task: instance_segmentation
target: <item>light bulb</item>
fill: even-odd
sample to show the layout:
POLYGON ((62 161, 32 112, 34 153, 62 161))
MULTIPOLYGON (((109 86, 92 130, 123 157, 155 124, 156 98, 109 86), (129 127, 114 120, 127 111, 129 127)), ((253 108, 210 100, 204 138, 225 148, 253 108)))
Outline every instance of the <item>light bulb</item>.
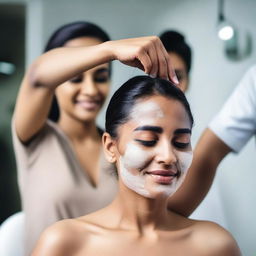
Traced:
POLYGON ((14 73, 15 69, 15 65, 11 63, 5 62, 1 62, 0 60, 0 73, 7 75, 10 75, 14 73))
POLYGON ((234 28, 230 25, 226 25, 228 24, 220 26, 219 30, 218 31, 218 35, 221 40, 230 40, 234 35, 234 28))

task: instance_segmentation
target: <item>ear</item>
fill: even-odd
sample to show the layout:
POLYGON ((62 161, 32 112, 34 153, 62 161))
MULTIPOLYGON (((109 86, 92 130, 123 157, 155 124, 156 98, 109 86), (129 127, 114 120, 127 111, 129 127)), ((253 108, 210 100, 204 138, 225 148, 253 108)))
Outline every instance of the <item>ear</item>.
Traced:
POLYGON ((102 142, 105 156, 108 162, 113 163, 115 163, 117 159, 116 158, 116 153, 115 155, 116 149, 115 151, 116 145, 114 138, 113 140, 109 133, 104 132, 103 136, 102 137, 102 142))

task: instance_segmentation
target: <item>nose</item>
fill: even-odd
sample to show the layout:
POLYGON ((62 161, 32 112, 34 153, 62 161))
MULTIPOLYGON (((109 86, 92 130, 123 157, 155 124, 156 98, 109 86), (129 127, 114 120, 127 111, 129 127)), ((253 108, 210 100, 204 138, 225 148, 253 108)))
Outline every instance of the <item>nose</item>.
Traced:
POLYGON ((160 143, 158 148, 157 151, 156 159, 159 164, 163 164, 169 166, 170 166, 177 163, 177 157, 174 150, 172 145, 171 145, 170 141, 166 141, 162 143, 160 143))
POLYGON ((80 90, 82 94, 92 97, 97 95, 98 93, 98 89, 96 84, 93 79, 93 78, 87 76, 85 80, 84 78, 83 84, 82 82, 80 90))

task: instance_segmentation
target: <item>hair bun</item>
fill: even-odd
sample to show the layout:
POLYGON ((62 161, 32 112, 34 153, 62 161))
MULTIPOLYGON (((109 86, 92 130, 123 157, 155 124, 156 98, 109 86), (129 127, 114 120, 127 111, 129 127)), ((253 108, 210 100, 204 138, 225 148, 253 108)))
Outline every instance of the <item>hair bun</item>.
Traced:
POLYGON ((167 52, 172 52, 178 54, 184 61, 186 65, 188 73, 191 67, 191 56, 192 54, 190 46, 189 46, 185 40, 185 36, 178 32, 173 30, 166 30, 159 36, 167 52))
POLYGON ((183 35, 176 31, 171 30, 167 30, 169 31, 166 31, 161 34, 161 38, 165 40, 166 40, 170 41, 168 40, 179 42, 183 42, 185 41, 185 37, 183 35))

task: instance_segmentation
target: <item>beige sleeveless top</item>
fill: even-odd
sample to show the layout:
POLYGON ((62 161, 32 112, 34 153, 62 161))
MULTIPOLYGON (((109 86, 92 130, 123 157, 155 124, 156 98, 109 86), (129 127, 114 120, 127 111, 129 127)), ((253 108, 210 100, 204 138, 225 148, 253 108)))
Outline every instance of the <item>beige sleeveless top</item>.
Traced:
MULTIPOLYGON (((18 182, 20 190, 23 210, 26 216, 25 245, 26 255, 29 255, 33 249, 42 231, 48 226, 61 219, 78 217, 92 212, 104 207, 112 201, 117 191, 117 181, 114 172, 114 167, 106 161, 102 151, 100 161, 100 179, 97 187, 94 187, 90 182, 89 178, 83 170, 75 155, 70 142, 66 135, 61 131, 55 123, 47 121, 46 125, 33 141, 28 146, 24 146, 17 137, 13 124, 13 140, 18 172, 18 182)), ((88 154, 83 157, 90 157, 88 154)))

